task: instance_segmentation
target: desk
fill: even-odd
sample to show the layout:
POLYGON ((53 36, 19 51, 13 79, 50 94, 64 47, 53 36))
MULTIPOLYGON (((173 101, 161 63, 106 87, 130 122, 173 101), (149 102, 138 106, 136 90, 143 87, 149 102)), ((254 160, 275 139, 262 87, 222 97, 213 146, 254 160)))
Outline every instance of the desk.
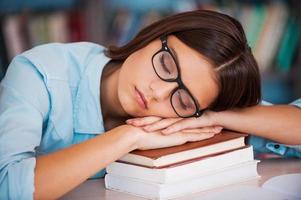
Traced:
MULTIPOLYGON (((61 198, 63 200, 144 200, 146 199, 130 195, 124 193, 107 190, 105 188, 103 179, 99 179, 95 180, 89 180, 80 185, 76 188, 61 198)), ((243 185, 260 187, 265 181, 272 177, 285 174, 292 173, 301 173, 301 159, 282 159, 277 158, 273 159, 262 160, 258 165, 258 172, 261 177, 260 179, 245 182, 241 183, 238 183, 238 185, 243 185)), ((228 187, 232 187, 236 185, 232 185, 230 186, 226 186, 219 188, 203 192, 195 193, 185 197, 178 198, 175 200, 185 200, 194 199, 208 193, 213 192, 217 192, 228 187)))

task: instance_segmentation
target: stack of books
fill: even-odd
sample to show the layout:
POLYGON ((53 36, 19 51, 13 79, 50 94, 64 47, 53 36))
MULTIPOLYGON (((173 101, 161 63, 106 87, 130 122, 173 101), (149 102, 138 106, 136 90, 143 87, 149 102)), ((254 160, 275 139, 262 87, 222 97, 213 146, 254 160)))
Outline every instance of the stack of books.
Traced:
POLYGON ((225 131, 209 139, 196 142, 192 142, 177 146, 151 150, 136 150, 129 153, 117 161, 110 164, 107 168, 107 173, 105 177, 105 185, 107 189, 123 192, 142 197, 152 199, 169 199, 226 185, 258 178, 257 167, 258 161, 254 160, 253 151, 252 146, 245 145, 245 137, 248 135, 230 131, 225 131))

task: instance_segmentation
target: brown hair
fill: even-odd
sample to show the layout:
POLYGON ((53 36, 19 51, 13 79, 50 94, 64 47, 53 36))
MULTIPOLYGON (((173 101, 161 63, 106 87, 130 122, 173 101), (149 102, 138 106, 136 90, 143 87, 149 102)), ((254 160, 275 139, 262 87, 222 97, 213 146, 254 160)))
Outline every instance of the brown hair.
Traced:
POLYGON ((219 86, 219 93, 214 102, 210 105, 209 109, 216 111, 220 111, 237 107, 239 108, 251 106, 258 104, 261 98, 260 77, 258 66, 255 60, 247 41, 245 34, 241 25, 237 20, 227 15, 213 11, 203 10, 198 10, 178 14, 167 17, 148 26, 141 30, 134 39, 122 47, 110 46, 105 54, 114 60, 120 61, 124 60, 132 53, 146 46, 147 44, 163 35, 174 35, 184 43, 204 56, 209 60, 216 70, 216 74, 219 86))

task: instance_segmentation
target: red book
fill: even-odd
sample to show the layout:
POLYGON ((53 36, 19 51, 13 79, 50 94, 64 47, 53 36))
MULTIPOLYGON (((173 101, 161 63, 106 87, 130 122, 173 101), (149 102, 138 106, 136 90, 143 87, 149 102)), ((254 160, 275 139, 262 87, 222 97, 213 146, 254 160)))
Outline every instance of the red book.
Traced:
POLYGON ((245 146, 245 137, 248 135, 231 131, 221 131, 223 132, 209 139, 204 140, 196 142, 190 142, 182 145, 165 148, 156 149, 150 150, 135 150, 127 154, 118 160, 127 163, 156 168, 160 168, 179 163, 188 161, 207 156, 210 156, 224 152, 240 148, 245 146))

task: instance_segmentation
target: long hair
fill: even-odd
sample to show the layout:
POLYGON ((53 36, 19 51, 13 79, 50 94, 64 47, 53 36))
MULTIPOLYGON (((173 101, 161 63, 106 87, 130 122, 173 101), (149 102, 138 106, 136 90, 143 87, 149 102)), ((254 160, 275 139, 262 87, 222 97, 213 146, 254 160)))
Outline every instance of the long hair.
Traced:
POLYGON ((167 17, 148 26, 141 30, 130 42, 125 45, 120 47, 114 46, 110 46, 107 50, 106 55, 116 61, 123 61, 132 53, 144 47, 154 40, 163 35, 173 35, 191 48, 197 51, 208 59, 215 69, 219 87, 219 93, 217 97, 208 108, 214 111, 220 111, 237 107, 241 108, 255 105, 259 103, 261 98, 260 76, 257 63, 248 44, 244 31, 240 23, 235 19, 227 15, 213 11, 203 10, 186 12, 167 17))

